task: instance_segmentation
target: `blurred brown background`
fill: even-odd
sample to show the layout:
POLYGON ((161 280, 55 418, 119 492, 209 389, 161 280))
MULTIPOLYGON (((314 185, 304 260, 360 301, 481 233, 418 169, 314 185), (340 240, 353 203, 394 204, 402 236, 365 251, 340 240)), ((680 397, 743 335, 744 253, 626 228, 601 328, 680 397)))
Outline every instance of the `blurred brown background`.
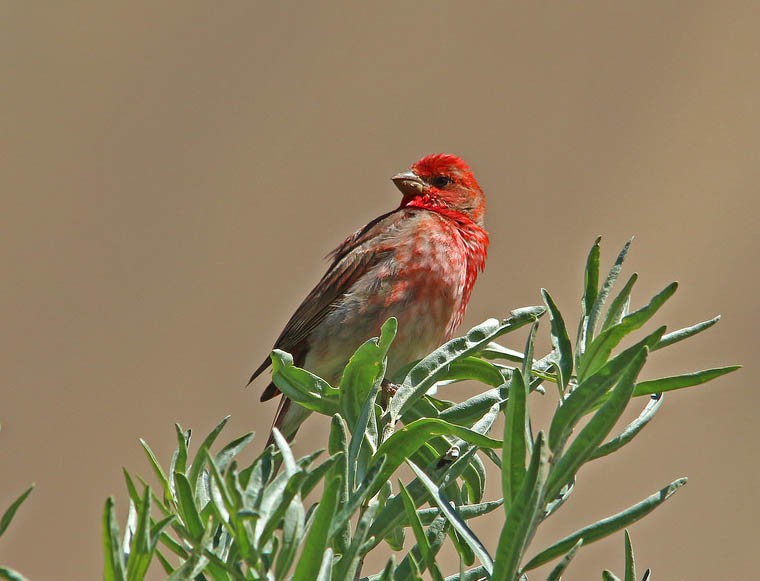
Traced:
MULTIPOLYGON (((174 444, 173 421, 205 434, 225 413, 234 414, 225 440, 247 430, 266 433, 275 406, 257 403, 262 383, 243 391, 246 379, 325 266, 322 257, 355 228, 399 202, 389 177, 427 152, 455 152, 468 159, 489 197, 490 259, 467 314, 466 325, 540 300, 538 289, 548 287, 561 307, 576 317, 584 256, 597 233, 603 235, 605 266, 630 234, 637 236, 627 272, 642 274, 635 298, 639 304, 673 278, 683 286, 659 318, 673 329, 723 313, 724 320, 706 335, 652 357, 650 376, 739 362, 748 368, 713 385, 670 395, 654 423, 613 460, 596 462, 581 473, 575 499, 540 532, 535 548, 637 501, 679 476, 689 475, 690 483, 655 514, 631 528, 640 567, 652 566, 656 579, 749 579, 755 571, 758 461, 754 421, 759 410, 753 384, 757 326, 758 186, 760 179, 760 11, 756 2, 671 2, 504 4, 406 3, 319 5, 242 2, 206 3, 4 3, 0 6, 2 153, 0 349, 0 504, 3 508, 33 480, 38 486, 0 543, 0 560, 35 579, 95 579, 101 576, 100 516, 105 497, 114 493, 123 519, 126 500, 120 466, 150 473, 137 440, 143 436, 166 463, 174 444)), ((622 534, 582 550, 567 579, 597 579, 603 567, 622 570, 622 534)), ((298 448, 303 453, 321 435, 325 423, 312 419, 298 448)), ((544 414, 554 400, 534 401, 544 414)))

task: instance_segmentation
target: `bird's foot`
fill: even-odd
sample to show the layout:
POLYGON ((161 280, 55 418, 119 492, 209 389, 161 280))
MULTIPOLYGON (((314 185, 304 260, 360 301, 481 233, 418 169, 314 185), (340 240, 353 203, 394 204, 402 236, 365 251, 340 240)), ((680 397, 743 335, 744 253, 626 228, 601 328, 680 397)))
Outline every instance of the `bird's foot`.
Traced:
POLYGON ((388 379, 383 379, 381 385, 382 392, 381 403, 382 408, 386 409, 391 397, 392 398, 395 394, 400 386, 387 380, 388 379))

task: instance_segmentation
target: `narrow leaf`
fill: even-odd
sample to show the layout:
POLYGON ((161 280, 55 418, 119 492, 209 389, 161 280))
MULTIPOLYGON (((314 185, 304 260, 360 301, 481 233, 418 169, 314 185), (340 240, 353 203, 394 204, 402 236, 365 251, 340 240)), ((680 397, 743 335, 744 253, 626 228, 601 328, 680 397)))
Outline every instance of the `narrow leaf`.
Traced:
POLYGON ((567 553, 553 569, 547 577, 547 581, 561 581, 561 578, 569 564, 583 544, 583 539, 581 538, 576 543, 567 553))
POLYGON ((663 337, 653 350, 658 350, 693 336, 715 325, 720 319, 720 314, 712 319, 696 324, 692 326, 675 331, 664 336, 663 337))
POLYGON ((15 515, 18 509, 21 505, 31 493, 34 488, 34 484, 29 487, 14 501, 11 504, 0 518, 0 537, 5 532, 15 515))
POLYGON ((145 452, 148 458, 152 468, 163 490, 165 498, 167 502, 172 498, 172 494, 169 481, 153 452, 145 440, 141 438, 139 441, 145 452))
POLYGON ((634 390, 634 396, 650 395, 694 386, 702 384, 737 370, 742 367, 739 365, 730 366, 703 370, 691 373, 644 381, 637 384, 634 390))
POLYGON ((664 502, 682 486, 686 483, 687 478, 681 478, 640 502, 621 512, 606 518, 577 531, 555 543, 532 558, 523 569, 527 571, 540 566, 567 552, 582 538, 587 545, 612 534, 626 527, 644 517, 664 502))
POLYGON ((295 569, 293 581, 313 581, 319 573, 324 552, 327 547, 328 534, 337 505, 338 495, 343 482, 341 476, 336 476, 327 482, 322 498, 318 505, 309 529, 303 544, 303 549, 295 569))
POLYGON ((563 486, 569 482, 583 463, 585 463, 609 433, 622 414, 632 394, 636 378, 646 360, 648 352, 647 348, 643 347, 624 371, 617 385, 606 402, 592 417, 569 446, 566 451, 555 464, 547 486, 547 498, 554 498, 563 486))
POLYGON ((409 465, 415 473, 417 477, 424 485, 427 489, 432 499, 453 527, 472 550, 489 573, 493 570, 494 563, 487 550, 461 517, 457 513, 441 490, 418 466, 409 460, 409 465))
POLYGON ((114 501, 113 497, 109 497, 106 501, 103 516, 103 539, 104 561, 104 581, 125 581, 126 577, 123 558, 123 554, 121 548, 119 529, 114 509, 114 501))
POLYGON ((658 397, 654 398, 649 401, 639 416, 632 422, 617 436, 598 447, 594 453, 590 456, 590 460, 596 459, 610 454, 616 451, 631 441, 652 419, 661 406, 664 399, 661 395, 658 397))
POLYGON ((567 397, 555 414, 552 420, 549 433, 549 446, 555 454, 560 452, 572 430, 578 422, 607 392, 619 379, 624 371, 644 347, 650 347, 655 344, 663 334, 665 327, 661 327, 651 334, 622 352, 604 365, 594 374, 580 383, 567 397))
POLYGON ((28 581, 27 578, 22 575, 18 572, 9 568, 0 566, 0 579, 4 579, 10 581, 28 581))
POLYGON ((624 532, 625 540, 625 577, 624 581, 637 581, 634 555, 630 536, 627 528, 624 532))
POLYGON ((588 333, 588 320, 598 293, 599 283, 600 243, 602 237, 597 237, 587 257, 584 279, 584 294, 581 302, 582 310, 581 318, 579 322, 576 356, 576 366, 577 368, 581 357, 594 337, 588 333))
POLYGON ((517 369, 512 377, 509 390, 509 397, 506 407, 502 454, 502 492, 504 500, 505 512, 509 513, 512 503, 521 487, 525 474, 525 466, 527 446, 526 441, 526 428, 528 419, 527 406, 527 388, 520 373, 517 369))
POLYGON ((351 543, 346 552, 342 554, 341 559, 338 563, 335 573, 336 579, 345 579, 349 580, 354 579, 358 576, 357 573, 364 556, 366 553, 363 548, 367 539, 369 528, 379 507, 379 503, 373 500, 369 505, 360 518, 353 536, 351 543))
POLYGON ((520 489, 507 515, 507 519, 499 539, 492 581, 512 581, 516 578, 523 555, 534 533, 543 503, 546 483, 549 472, 549 459, 548 448, 545 443, 543 432, 539 432, 533 447, 530 464, 520 489))
POLYGON ((530 384, 532 380, 532 371, 534 362, 533 359, 535 338, 539 325, 539 321, 537 318, 532 325, 526 341, 525 354, 522 369, 523 376, 525 384, 530 384))
POLYGON ((404 484, 399 479, 399 485, 400 489, 399 494, 403 502, 404 508, 406 513, 407 521, 411 527, 424 563, 429 570, 437 569, 435 561, 431 552, 431 548, 422 524, 417 514, 414 502, 404 484))
POLYGON ((181 473, 175 472, 174 476, 175 486, 177 497, 177 507, 183 522, 185 525, 193 540, 198 541, 202 538, 205 529, 194 501, 191 487, 185 475, 181 473))
POLYGON ((551 327, 551 339, 553 348, 557 355, 557 363, 560 373, 560 384, 563 392, 565 390, 572 374, 573 364, 573 359, 572 346, 567 331, 564 320, 554 301, 546 289, 541 289, 542 296, 549 312, 551 327))
POLYGON ((381 380, 385 370, 384 362, 391 344, 397 333, 397 321, 395 317, 390 317, 381 327, 380 337, 370 339, 360 346, 352 356, 344 369, 340 385, 340 399, 343 415, 349 425, 353 426, 357 422, 364 404, 373 385, 381 380))
POLYGON ((316 581, 330 581, 332 578, 331 572, 333 559, 333 549, 329 547, 325 549, 322 560, 316 579, 316 581))
POLYGON ((229 414, 220 421, 203 441, 196 453, 188 474, 188 480, 193 488, 197 486, 198 478, 205 463, 205 451, 209 450, 215 441, 221 431, 229 420, 229 414))
POLYGON ((626 314, 629 308, 632 290, 638 278, 638 274, 634 272, 618 294, 613 300, 608 309, 601 329, 603 331, 619 323, 626 314))
POLYGON ((675 281, 666 287, 652 298, 649 303, 640 309, 624 317, 621 322, 607 329, 594 339, 581 359, 577 367, 579 381, 592 374, 606 362, 611 352, 625 336, 644 325, 675 292, 679 286, 675 281))
POLYGON ((633 239, 631 238, 626 243, 620 252, 614 264, 608 274, 595 300, 592 308, 589 314, 587 325, 588 332, 593 334, 599 317, 603 307, 622 269, 622 265, 626 256, 633 239))
POLYGON ((469 429, 449 423, 440 419, 428 418, 414 421, 396 432, 378 447, 377 451, 373 457, 371 466, 379 462, 382 457, 386 457, 383 469, 374 488, 370 491, 369 496, 373 496, 378 492, 380 484, 388 479, 395 472, 396 468, 409 458, 413 452, 419 448, 434 436, 443 435, 455 436, 465 441, 480 447, 493 448, 499 448, 503 444, 499 440, 495 440, 469 429))
POLYGON ((281 392, 293 401, 310 410, 326 415, 331 416, 339 412, 339 390, 332 387, 325 381, 309 371, 295 366, 291 355, 283 351, 275 349, 271 354, 272 362, 272 380, 281 392))
POLYGON ((490 319, 472 329, 464 336, 452 340, 437 349, 417 363, 407 374, 389 406, 389 414, 393 425, 412 404, 429 390, 453 361, 475 353, 498 337, 530 323, 545 312, 544 307, 530 307, 512 312, 512 316, 502 322, 495 319, 490 319))

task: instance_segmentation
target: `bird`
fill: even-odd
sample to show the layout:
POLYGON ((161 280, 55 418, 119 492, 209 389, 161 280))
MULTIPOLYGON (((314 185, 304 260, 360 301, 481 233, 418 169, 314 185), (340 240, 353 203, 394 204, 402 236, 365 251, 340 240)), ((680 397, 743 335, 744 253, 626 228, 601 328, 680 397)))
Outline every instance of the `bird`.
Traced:
MULTIPOLYGON (((484 225, 486 198, 468 165, 457 155, 432 153, 391 178, 403 197, 397 208, 379 216, 357 230, 328 255, 329 266, 325 274, 292 315, 272 347, 292 354, 294 364, 316 374, 332 385, 338 385, 344 368, 354 351, 367 340, 379 335, 381 325, 390 317, 397 317, 398 333, 387 355, 386 376, 421 358, 453 337, 464 316, 477 276, 485 267, 489 237, 484 225)), ((290 443, 310 411, 288 399, 283 393, 272 424, 290 443)), ((269 383, 260 398, 263 403, 282 394, 273 383, 269 383)), ((249 385, 271 365, 268 356, 252 374, 249 385)))

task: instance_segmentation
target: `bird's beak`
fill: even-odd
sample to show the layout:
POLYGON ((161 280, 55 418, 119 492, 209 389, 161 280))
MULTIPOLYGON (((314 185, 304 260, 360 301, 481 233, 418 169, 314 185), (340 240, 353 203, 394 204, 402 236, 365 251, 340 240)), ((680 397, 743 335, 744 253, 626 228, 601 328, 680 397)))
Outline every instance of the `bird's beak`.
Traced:
POLYGON ((412 170, 400 173, 391 178, 396 187, 406 196, 413 196, 421 194, 425 188, 425 184, 412 170))

